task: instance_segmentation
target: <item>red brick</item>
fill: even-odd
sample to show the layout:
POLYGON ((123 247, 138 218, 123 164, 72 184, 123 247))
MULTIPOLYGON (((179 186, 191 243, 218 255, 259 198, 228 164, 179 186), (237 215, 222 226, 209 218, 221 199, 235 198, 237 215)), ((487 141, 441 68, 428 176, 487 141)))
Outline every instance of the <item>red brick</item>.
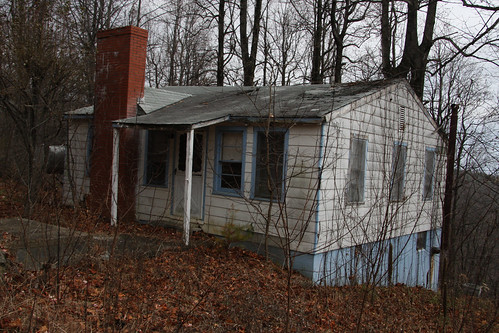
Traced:
MULTIPOLYGON (((90 200, 92 207, 104 216, 110 217, 111 174, 112 164, 112 125, 111 121, 124 118, 135 116, 137 108, 136 103, 137 99, 143 97, 144 89, 147 40, 148 31, 136 27, 130 26, 98 32, 96 71, 94 116, 95 136, 91 173, 90 200)), ((138 133, 136 129, 121 129, 120 134, 120 149, 118 215, 120 219, 135 219, 135 195, 138 154, 138 133)))

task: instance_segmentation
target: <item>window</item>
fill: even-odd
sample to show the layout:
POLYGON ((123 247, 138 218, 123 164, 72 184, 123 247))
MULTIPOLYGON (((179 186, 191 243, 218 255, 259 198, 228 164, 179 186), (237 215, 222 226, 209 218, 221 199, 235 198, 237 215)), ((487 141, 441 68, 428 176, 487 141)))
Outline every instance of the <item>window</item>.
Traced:
POLYGON ((167 182, 168 172, 167 172, 169 144, 168 133, 164 131, 147 131, 147 152, 145 170, 145 185, 152 185, 167 186, 167 182))
POLYGON ((242 193, 243 189, 243 165, 244 155, 245 133, 244 129, 238 128, 223 128, 217 130, 216 136, 215 177, 215 182, 214 187, 215 191, 230 193, 242 193))
POLYGON ((367 140, 358 138, 352 138, 351 143, 350 155, 349 162, 349 177, 347 187, 347 201, 352 203, 357 202, 364 202, 365 172, 366 164, 367 144, 367 140))
POLYGON ((431 200, 433 197, 433 184, 435 165, 435 160, 436 154, 435 149, 427 148, 425 151, 425 167, 424 171, 423 194, 423 200, 431 200))
POLYGON ((280 198, 283 192, 284 181, 283 180, 284 175, 285 157, 286 131, 282 130, 273 129, 268 132, 268 137, 265 130, 256 130, 254 146, 256 150, 255 153, 253 194, 255 198, 274 199, 280 198))
POLYGON ((418 250, 422 250, 426 248, 427 237, 427 233, 428 232, 425 231, 417 233, 416 248, 418 250))
MULTIPOLYGON (((200 172, 202 171, 203 145, 203 133, 195 133, 194 136, 193 159, 192 170, 193 173, 200 172)), ((186 171, 186 154, 187 134, 185 133, 180 135, 179 140, 178 165, 178 170, 182 171, 186 171)))
POLYGON ((390 195, 390 201, 400 201, 404 199, 405 173, 405 167, 407 155, 407 146, 401 143, 395 143, 393 150, 392 173, 390 195))

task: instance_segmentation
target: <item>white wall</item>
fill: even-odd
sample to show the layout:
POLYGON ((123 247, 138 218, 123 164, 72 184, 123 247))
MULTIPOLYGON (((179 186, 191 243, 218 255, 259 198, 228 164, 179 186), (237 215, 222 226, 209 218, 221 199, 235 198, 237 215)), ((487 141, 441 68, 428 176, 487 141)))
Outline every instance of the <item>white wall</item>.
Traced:
POLYGON ((332 114, 326 130, 328 145, 326 150, 323 187, 321 194, 320 236, 318 246, 318 252, 383 240, 437 227, 436 222, 440 218, 439 197, 441 187, 437 184, 443 181, 443 156, 437 153, 435 192, 432 201, 423 201, 422 187, 424 178, 425 148, 436 148, 438 152, 442 144, 431 121, 427 117, 420 104, 403 82, 370 96, 363 104, 357 103, 344 108, 332 114), (361 203, 347 203, 344 198, 348 177, 348 170, 350 139, 354 136, 367 139, 368 145, 365 187, 365 201, 361 203), (407 154, 404 198, 403 202, 389 202, 389 191, 392 163, 393 146, 395 141, 407 144, 407 154), (400 114, 399 110, 401 106, 405 106, 405 131, 399 131, 400 114))
MULTIPOLYGON (((280 246, 289 238, 292 242, 292 249, 305 252, 312 251, 315 239, 315 216, 314 201, 316 194, 315 188, 317 181, 317 158, 319 151, 319 141, 320 125, 293 126, 283 125, 284 128, 288 128, 288 151, 286 171, 286 200, 273 203, 269 233, 272 237, 269 245, 280 246)), ((268 201, 255 199, 251 197, 254 130, 254 126, 246 126, 246 143, 244 189, 244 197, 230 196, 213 193, 213 169, 215 153, 215 127, 211 128, 209 134, 208 155, 204 228, 207 232, 221 234, 226 223, 231 222, 243 229, 252 230, 261 234, 265 234, 266 221, 269 205, 268 201)))
POLYGON ((64 175, 63 196, 65 203, 69 205, 74 205, 84 200, 86 195, 89 193, 90 182, 90 178, 86 171, 87 159, 87 140, 89 127, 91 120, 87 119, 68 119, 68 146, 66 160, 66 166, 64 175))

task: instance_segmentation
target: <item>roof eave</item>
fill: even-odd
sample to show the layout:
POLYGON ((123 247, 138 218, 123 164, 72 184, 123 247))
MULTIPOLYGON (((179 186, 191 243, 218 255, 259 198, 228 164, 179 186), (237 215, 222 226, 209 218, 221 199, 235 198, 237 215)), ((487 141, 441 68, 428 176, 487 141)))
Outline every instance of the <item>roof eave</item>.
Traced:
MULTIPOLYGON (((155 124, 147 123, 143 123, 139 121, 132 122, 130 118, 126 119, 113 121, 113 127, 120 128, 139 127, 145 129, 175 129, 179 130, 190 129, 199 129, 226 122, 260 123, 268 120, 268 117, 242 116, 236 116, 226 115, 226 116, 195 122, 178 124, 180 123, 161 123, 155 124)), ((310 124, 319 124, 323 122, 324 117, 272 117, 272 122, 277 123, 310 124)))
MULTIPOLYGON (((318 124, 322 123, 324 117, 278 117, 272 116, 271 118, 273 123, 285 123, 318 124)), ((248 116, 231 116, 230 119, 232 121, 238 121, 248 123, 260 123, 268 120, 268 117, 248 116)))

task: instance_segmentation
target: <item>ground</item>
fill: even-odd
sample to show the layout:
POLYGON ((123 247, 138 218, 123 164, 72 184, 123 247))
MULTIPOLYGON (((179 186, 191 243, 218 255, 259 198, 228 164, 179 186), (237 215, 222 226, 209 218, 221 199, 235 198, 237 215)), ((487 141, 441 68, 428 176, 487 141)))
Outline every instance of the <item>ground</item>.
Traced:
MULTIPOLYGON (((152 256, 130 256, 118 250, 110 252, 96 246, 73 265, 65 267, 49 266, 38 272, 24 270, 21 265, 9 261, 0 280, 0 331, 63 332, 119 331, 128 332, 325 332, 412 332, 435 331, 456 331, 476 332, 499 331, 497 324, 497 302, 489 299, 479 299, 467 296, 452 298, 448 315, 444 320, 440 294, 428 290, 400 285, 385 288, 365 285, 342 287, 328 287, 313 285, 309 280, 295 273, 288 275, 287 271, 253 253, 237 248, 228 248, 228 243, 200 234, 193 235, 193 246, 186 248, 180 244, 181 235, 179 231, 131 223, 112 229, 106 221, 93 216, 83 208, 77 210, 56 205, 57 196, 45 195, 33 212, 33 217, 43 222, 57 221, 63 225, 92 233, 110 236, 120 234, 138 234, 156 241, 161 240, 173 245, 152 256)), ((0 218, 22 215, 22 189, 9 182, 0 182, 0 218)), ((12 235, 2 234, 0 245, 9 260, 14 258, 5 249, 12 235)))

